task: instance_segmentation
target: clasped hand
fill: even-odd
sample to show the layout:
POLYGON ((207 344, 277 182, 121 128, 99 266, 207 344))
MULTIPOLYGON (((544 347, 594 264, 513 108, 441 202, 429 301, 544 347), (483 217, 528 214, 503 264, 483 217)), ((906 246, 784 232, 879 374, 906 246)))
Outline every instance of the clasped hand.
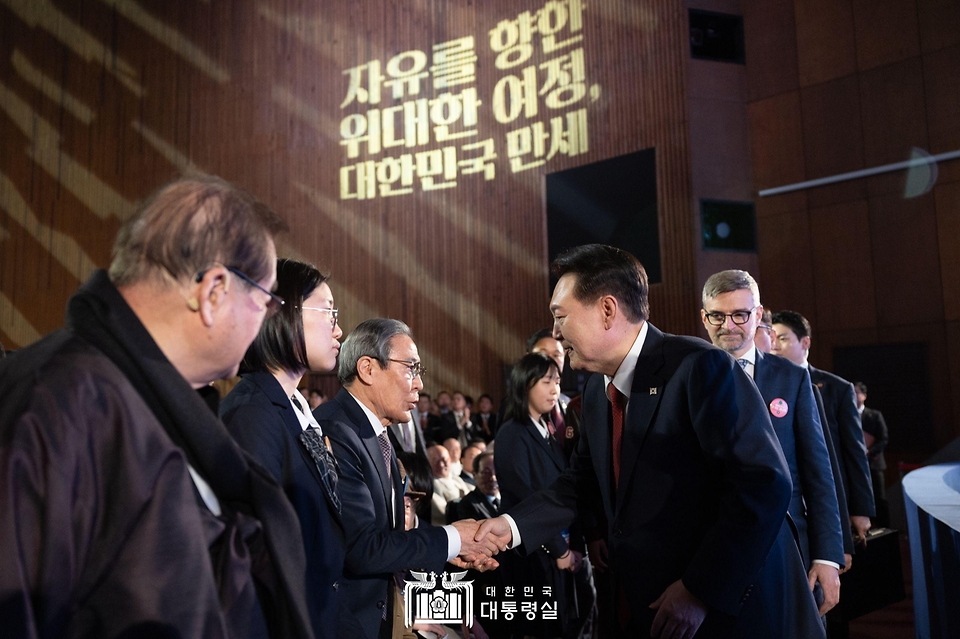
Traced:
POLYGON ((492 557, 506 548, 510 540, 509 528, 506 537, 495 532, 486 530, 480 531, 481 523, 470 518, 452 523, 459 535, 461 540, 460 554, 450 562, 461 568, 471 568, 481 571, 496 569, 500 564, 492 557))

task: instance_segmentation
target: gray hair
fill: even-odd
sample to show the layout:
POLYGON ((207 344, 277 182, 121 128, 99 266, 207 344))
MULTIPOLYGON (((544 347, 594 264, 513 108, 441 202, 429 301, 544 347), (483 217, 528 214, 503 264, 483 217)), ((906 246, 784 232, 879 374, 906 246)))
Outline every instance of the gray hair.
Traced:
POLYGON ((750 290, 759 305, 760 301, 760 292, 756 281, 747 271, 732 269, 716 273, 709 277, 704 285, 702 293, 702 304, 706 304, 707 299, 716 297, 722 294, 742 290, 750 290))
POLYGON ((119 287, 144 281, 167 282, 171 276, 177 282, 188 282, 198 273, 216 263, 237 268, 256 281, 270 274, 273 260, 267 250, 272 238, 287 227, 281 218, 251 195, 215 176, 197 176, 177 180, 159 189, 119 231, 113 250, 113 259, 109 269, 110 280, 119 287))
POLYGON ((391 340, 395 337, 403 335, 412 338, 411 330, 406 324, 398 320, 383 318, 375 318, 363 322, 356 327, 344 341, 340 350, 338 374, 339 380, 344 387, 349 386, 356 378, 358 374, 357 364, 360 358, 365 356, 370 357, 378 361, 381 368, 386 368, 391 354, 391 340))

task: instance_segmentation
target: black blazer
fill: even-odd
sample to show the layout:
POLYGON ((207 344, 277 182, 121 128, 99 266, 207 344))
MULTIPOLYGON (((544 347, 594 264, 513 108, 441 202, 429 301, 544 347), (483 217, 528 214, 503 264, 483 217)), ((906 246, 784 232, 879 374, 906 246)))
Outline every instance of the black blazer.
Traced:
POLYGON ((754 380, 765 402, 791 474, 793 490, 789 511, 797 527, 806 565, 809 567, 814 559, 830 561, 844 565, 842 527, 848 524, 841 522, 831 463, 808 371, 783 358, 756 351, 754 380))
POLYGON ((496 508, 480 490, 477 489, 470 492, 462 498, 448 504, 448 511, 450 515, 450 521, 456 521, 464 519, 474 519, 479 520, 497 517, 502 510, 496 508))
POLYGON ((346 389, 341 389, 334 399, 319 406, 314 412, 324 432, 330 437, 340 469, 340 492, 342 503, 342 517, 347 544, 342 593, 348 607, 363 627, 363 636, 374 639, 379 635, 383 610, 393 598, 391 590, 395 573, 411 570, 442 572, 447 556, 447 534, 441 527, 432 527, 421 521, 418 528, 404 532, 403 488, 395 455, 391 454, 392 482, 388 477, 381 448, 372 426, 359 404, 346 389))
POLYGON ((888 429, 882 414, 880 411, 865 406, 861 416, 863 431, 874 437, 874 441, 867 451, 869 467, 874 470, 886 470, 885 458, 883 452, 888 444, 888 429))
POLYGON ((830 373, 809 366, 811 380, 820 389, 831 433, 836 450, 846 492, 849 511, 851 515, 874 517, 876 513, 870 474, 859 414, 856 405, 855 391, 852 383, 830 373))
POLYGON ((610 408, 602 375, 592 375, 583 395, 583 430, 570 467, 550 488, 525 501, 511 512, 518 526, 523 546, 537 547, 570 523, 579 507, 600 504, 607 518, 610 577, 624 590, 632 634, 648 633, 655 612, 648 607, 677 579, 711 609, 697 637, 823 637, 823 632, 796 543, 789 531, 786 516, 791 493, 790 475, 763 401, 755 385, 730 356, 699 339, 666 335, 650 325, 637 363, 624 426, 619 486, 613 484, 610 408))
POLYGON ((812 388, 820 417, 820 421, 830 457, 832 471, 839 509, 843 542, 844 554, 853 555, 855 550, 851 527, 849 523, 849 513, 846 495, 838 458, 830 431, 820 389, 812 384, 812 388))
POLYGON ((339 515, 323 489, 319 473, 311 456, 299 439, 302 429, 289 400, 277 380, 267 371, 245 374, 242 379, 221 403, 220 414, 229 431, 243 449, 250 453, 281 484, 299 519, 306 556, 306 591, 308 607, 315 636, 333 639, 356 627, 348 612, 342 611, 340 582, 343 570, 345 551, 344 538, 339 515))

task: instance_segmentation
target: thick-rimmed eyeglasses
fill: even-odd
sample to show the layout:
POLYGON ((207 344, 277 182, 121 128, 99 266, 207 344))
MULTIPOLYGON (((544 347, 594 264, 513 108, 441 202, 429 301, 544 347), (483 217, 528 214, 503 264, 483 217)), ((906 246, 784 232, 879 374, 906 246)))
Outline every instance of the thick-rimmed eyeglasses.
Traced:
POLYGON ((326 313, 330 313, 331 323, 332 326, 336 326, 338 319, 338 308, 328 308, 310 307, 302 306, 300 310, 307 310, 326 313))
MULTIPOLYGON (((268 315, 274 315, 281 309, 285 302, 282 298, 265 288, 238 268, 224 265, 224 268, 241 279, 249 285, 254 287, 268 295, 268 299, 265 305, 268 315)), ((199 272, 196 277, 196 282, 201 282, 205 274, 210 269, 206 269, 199 272)))
POLYGON ((422 377, 425 374, 426 370, 421 362, 411 362, 403 360, 389 359, 387 361, 403 364, 408 370, 407 377, 411 380, 418 376, 422 377))
POLYGON ((753 313, 759 307, 755 306, 753 309, 737 311, 727 314, 716 311, 712 312, 704 312, 708 323, 715 326, 722 326, 725 322, 727 317, 731 318, 735 325, 743 325, 748 321, 753 313))

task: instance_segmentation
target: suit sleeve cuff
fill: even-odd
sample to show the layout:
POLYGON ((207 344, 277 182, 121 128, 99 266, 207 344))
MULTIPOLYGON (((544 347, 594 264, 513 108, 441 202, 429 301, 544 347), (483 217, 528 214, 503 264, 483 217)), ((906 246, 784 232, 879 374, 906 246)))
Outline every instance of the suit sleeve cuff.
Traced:
POLYGON ((448 551, 446 560, 450 561, 459 555, 461 548, 461 541, 460 536, 455 527, 451 525, 445 525, 441 527, 447 533, 447 547, 448 551))
POLYGON ((840 571, 840 565, 836 563, 831 561, 818 559, 811 560, 813 564, 822 564, 830 566, 840 571))
POLYGON ((522 542, 519 530, 512 516, 508 514, 502 514, 501 516, 506 520, 510 527, 512 538, 511 542, 507 545, 506 549, 513 549, 519 546, 522 542))

